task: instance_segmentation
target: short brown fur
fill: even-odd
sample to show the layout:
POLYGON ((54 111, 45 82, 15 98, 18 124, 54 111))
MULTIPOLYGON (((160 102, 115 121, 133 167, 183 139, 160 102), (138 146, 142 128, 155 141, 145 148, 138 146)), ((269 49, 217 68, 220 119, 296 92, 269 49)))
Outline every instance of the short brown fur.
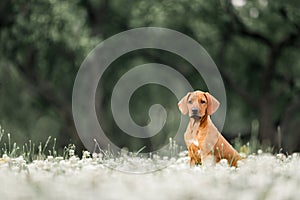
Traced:
POLYGON ((238 153, 228 142, 220 133, 211 121, 210 116, 219 108, 219 103, 213 96, 206 92, 199 91, 195 91, 186 95, 178 104, 180 111, 184 114, 188 114, 190 118, 189 124, 186 131, 184 135, 185 142, 188 149, 188 154, 190 158, 190 165, 202 164, 207 157, 212 156, 217 163, 222 159, 226 159, 229 165, 233 166, 237 166, 237 161, 241 159, 240 155, 238 153))

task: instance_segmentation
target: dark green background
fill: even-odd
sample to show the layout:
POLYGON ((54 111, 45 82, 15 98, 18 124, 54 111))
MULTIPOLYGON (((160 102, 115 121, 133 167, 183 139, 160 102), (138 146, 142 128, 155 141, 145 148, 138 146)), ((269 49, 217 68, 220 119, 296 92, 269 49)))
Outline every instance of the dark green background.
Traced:
MULTIPOLYGON (((180 0, 176 1, 164 0, 141 0, 137 1, 123 0, 80 0, 76 1, 50 0, 1 0, 0 5, 0 124, 20 146, 31 138, 34 142, 45 141, 49 136, 56 137, 60 147, 72 143, 76 143, 79 150, 82 146, 73 125, 71 106, 72 89, 76 74, 84 58, 98 43, 115 34, 133 28, 147 26, 165 27, 179 31, 198 41, 209 53, 219 68, 225 83, 228 100, 226 121, 223 133, 227 139, 233 139, 239 134, 246 140, 253 134, 256 124, 258 124, 258 139, 277 148, 283 147, 284 151, 292 152, 300 149, 300 22, 299 1, 295 0, 280 1, 260 0, 249 1, 237 0, 232 2, 244 2, 244 6, 237 6, 226 0, 180 0), (278 126, 281 134, 278 138, 278 126)), ((114 62, 99 84, 97 96, 102 105, 97 105, 99 115, 105 116, 100 121, 106 131, 115 135, 120 146, 129 146, 135 150, 144 145, 156 145, 168 140, 177 128, 180 114, 177 108, 177 100, 166 88, 148 85, 139 89, 132 98, 130 107, 133 119, 142 126, 148 123, 148 108, 153 103, 163 103, 171 116, 162 132, 163 136, 158 139, 138 140, 128 140, 115 125, 110 112, 110 98, 113 85, 127 71, 137 65, 152 62, 162 63, 173 67, 185 76, 196 89, 206 90, 205 84, 189 63, 177 56, 167 52, 151 49, 128 53, 114 62)))

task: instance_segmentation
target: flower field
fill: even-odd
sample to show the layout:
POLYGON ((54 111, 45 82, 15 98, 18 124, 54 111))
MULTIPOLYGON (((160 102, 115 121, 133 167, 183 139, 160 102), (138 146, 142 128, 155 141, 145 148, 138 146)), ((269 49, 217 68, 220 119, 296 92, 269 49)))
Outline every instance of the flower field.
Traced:
MULTIPOLYGON (((104 199, 179 199, 247 199, 252 200, 271 199, 269 200, 282 199, 298 199, 300 195, 300 154, 297 153, 287 156, 283 154, 272 155, 261 151, 257 154, 250 155, 240 163, 238 168, 229 167, 225 161, 212 166, 205 166, 189 167, 187 156, 182 156, 174 161, 170 166, 150 173, 132 174, 134 173, 126 173, 113 169, 109 166, 109 162, 102 160, 101 156, 95 155, 89 156, 88 152, 85 152, 83 158, 79 158, 74 155, 68 158, 48 156, 46 159, 38 160, 28 163, 24 160, 22 156, 15 158, 11 158, 4 154, 0 162, 0 199, 104 199)), ((131 169, 133 164, 137 164, 140 166, 146 166, 145 162, 153 163, 143 159, 139 159, 138 163, 129 162, 123 162, 123 168, 131 169)))

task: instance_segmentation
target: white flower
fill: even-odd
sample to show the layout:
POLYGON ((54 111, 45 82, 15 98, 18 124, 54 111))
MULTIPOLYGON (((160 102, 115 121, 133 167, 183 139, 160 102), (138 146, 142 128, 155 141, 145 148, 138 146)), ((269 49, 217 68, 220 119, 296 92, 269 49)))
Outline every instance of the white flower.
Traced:
POLYGON ((82 157, 84 159, 91 157, 90 156, 90 152, 88 151, 84 151, 82 157))
POLYGON ((75 152, 73 149, 70 149, 69 151, 69 155, 70 157, 74 156, 75 152))

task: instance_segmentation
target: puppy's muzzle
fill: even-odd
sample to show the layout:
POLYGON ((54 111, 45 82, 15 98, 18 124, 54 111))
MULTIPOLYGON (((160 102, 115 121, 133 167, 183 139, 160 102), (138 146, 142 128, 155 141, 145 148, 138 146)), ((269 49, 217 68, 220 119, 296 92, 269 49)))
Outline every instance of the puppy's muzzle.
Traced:
POLYGON ((191 117, 196 119, 200 118, 199 113, 199 112, 198 108, 193 108, 192 107, 191 112, 192 110, 191 117))

